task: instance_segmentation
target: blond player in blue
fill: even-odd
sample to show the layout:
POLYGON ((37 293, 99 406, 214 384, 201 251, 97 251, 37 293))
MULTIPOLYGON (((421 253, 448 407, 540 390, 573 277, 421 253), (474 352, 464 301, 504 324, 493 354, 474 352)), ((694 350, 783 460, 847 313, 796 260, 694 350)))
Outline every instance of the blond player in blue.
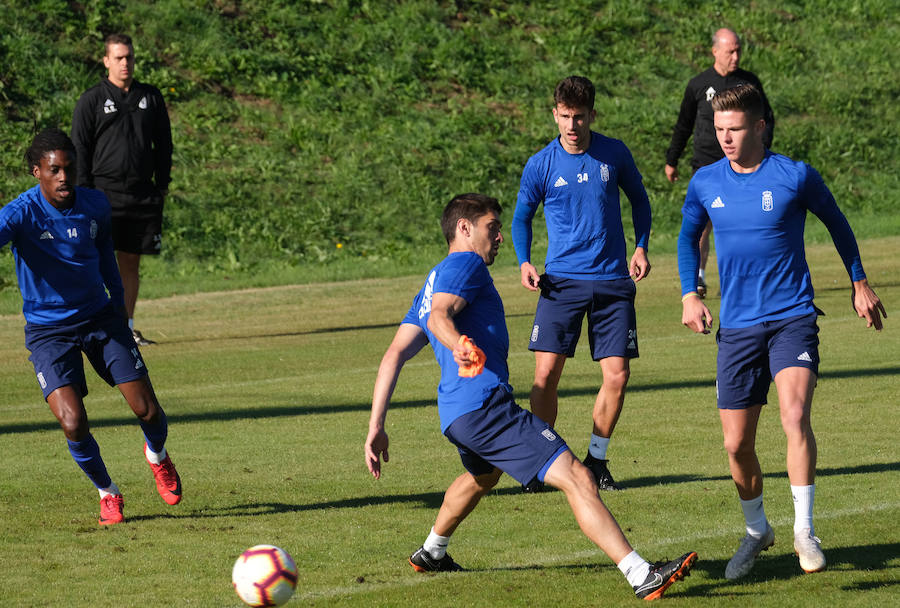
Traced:
POLYGON ((715 235, 722 295, 717 343, 717 400, 729 464, 745 517, 746 535, 725 569, 725 578, 736 579, 749 574, 759 553, 773 545, 776 537, 763 509, 763 477, 755 449, 757 425, 772 379, 776 386, 782 425, 787 441, 787 470, 794 507, 793 545, 803 572, 824 570, 826 560, 812 522, 817 447, 811 424, 811 405, 819 367, 817 314, 803 240, 806 211, 814 213, 826 225, 851 279, 851 298, 856 313, 880 331, 885 307, 868 284, 853 232, 818 173, 811 167, 765 149, 762 95, 754 86, 745 84, 716 94, 712 101, 715 132, 726 158, 698 170, 690 182, 683 209, 683 222, 678 244, 678 262, 682 288, 683 324, 698 333, 709 333, 713 317, 695 290, 699 259, 698 236, 711 219, 715 235))
POLYGON ((442 433, 456 446, 465 471, 448 487, 433 527, 422 546, 411 555, 408 562, 418 572, 449 572, 463 570, 446 552, 450 537, 505 472, 524 485, 539 479, 563 491, 583 532, 615 562, 639 599, 657 600, 673 582, 688 574, 698 555, 688 552, 677 559, 656 564, 647 563, 629 544, 617 522, 601 500, 591 472, 575 458, 564 441, 548 423, 516 405, 508 381, 508 337, 503 306, 487 267, 494 261, 502 240, 498 200, 477 193, 456 196, 446 207, 440 222, 449 247, 448 256, 429 273, 381 362, 375 384, 368 435, 364 449, 368 469, 377 480, 381 475, 381 458, 388 462, 388 438, 384 424, 390 400, 403 365, 429 343, 441 368, 437 402, 442 433), (473 370, 472 352, 483 352, 482 370, 473 370))
POLYGON ((90 428, 84 402, 87 393, 82 352, 106 383, 117 386, 137 418, 144 435, 143 452, 153 474, 159 494, 170 506, 178 503, 182 498, 181 481, 165 447, 168 430, 167 418, 156 397, 143 360, 127 325, 122 283, 116 263, 110 231, 110 206, 103 192, 74 186, 77 163, 74 145, 65 132, 50 128, 36 135, 25 155, 29 170, 39 183, 0 209, 0 246, 11 243, 26 324, 25 341, 44 397, 64 432, 71 456, 100 493, 100 525, 123 523, 124 500, 118 486, 112 481, 90 428))
POLYGON ((522 286, 540 292, 528 349, 535 352, 535 373, 530 398, 532 412, 553 425, 558 413, 558 385, 567 358, 573 357, 586 315, 592 359, 601 363, 602 383, 594 402, 590 443, 584 464, 592 471, 601 490, 620 490, 607 467, 607 448, 622 409, 630 370, 630 359, 639 357, 635 309, 636 284, 650 273, 647 251, 651 225, 651 206, 633 157, 624 143, 590 130, 597 113, 594 109, 595 88, 589 79, 573 75, 559 82, 554 92, 553 116, 560 135, 528 160, 523 171, 512 226, 512 235, 521 273, 522 286), (542 203, 549 240, 544 275, 540 275, 531 260, 532 218, 542 203), (629 263, 621 215, 619 189, 625 193, 631 205, 636 247, 629 263))

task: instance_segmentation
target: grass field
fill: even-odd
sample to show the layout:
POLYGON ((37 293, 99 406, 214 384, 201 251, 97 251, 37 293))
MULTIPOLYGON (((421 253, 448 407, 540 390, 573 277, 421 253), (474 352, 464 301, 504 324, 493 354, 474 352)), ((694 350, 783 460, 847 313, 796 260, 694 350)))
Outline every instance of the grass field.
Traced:
MULTIPOLYGON (((183 479, 186 499, 175 508, 161 502, 142 457, 140 431, 118 393, 91 376, 87 410, 111 473, 125 495, 127 523, 107 529, 98 527, 96 493, 71 460, 58 426, 41 400, 23 344, 20 315, 0 315, 0 504, 0 597, 10 606, 238 606, 230 585, 231 563, 244 548, 262 542, 282 546, 294 556, 301 571, 298 592, 289 605, 339 606, 572 606, 620 605, 637 601, 611 562, 580 534, 560 492, 524 496, 507 476, 454 535, 450 553, 470 571, 451 575, 416 575, 405 561, 429 531, 446 486, 461 470, 455 451, 439 432, 434 400, 437 370, 430 352, 423 352, 404 369, 388 420, 392 457, 380 482, 367 475, 362 455, 372 386, 379 360, 422 277, 416 276, 169 297, 140 302, 143 325, 161 344, 143 350, 171 424, 169 448, 183 479)), ((808 251, 821 309, 822 369, 812 416, 820 450, 816 522, 830 566, 823 574, 802 575, 791 548, 792 509, 784 467, 784 442, 775 408, 765 408, 757 445, 766 477, 767 513, 776 530, 776 543, 745 581, 725 582, 723 568, 742 535, 743 523, 728 471, 715 409, 713 337, 694 335, 681 326, 674 257, 655 256, 653 274, 637 289, 641 358, 635 362, 625 409, 610 450, 613 472, 629 489, 604 497, 640 553, 651 560, 695 550, 701 555, 693 575, 666 594, 670 605, 894 606, 900 579, 900 458, 897 450, 900 342, 893 317, 879 335, 867 329, 849 308, 846 273, 832 247, 814 246, 808 251)), ((533 360, 525 347, 533 313, 534 297, 519 286, 510 245, 505 245, 493 270, 506 307, 511 338, 510 377, 521 403, 527 403, 533 360)), ((586 452, 589 411, 600 373, 582 345, 564 373, 558 428, 579 456, 586 452)), ((896 271, 900 237, 860 242, 869 277, 891 314, 900 300, 896 271)))

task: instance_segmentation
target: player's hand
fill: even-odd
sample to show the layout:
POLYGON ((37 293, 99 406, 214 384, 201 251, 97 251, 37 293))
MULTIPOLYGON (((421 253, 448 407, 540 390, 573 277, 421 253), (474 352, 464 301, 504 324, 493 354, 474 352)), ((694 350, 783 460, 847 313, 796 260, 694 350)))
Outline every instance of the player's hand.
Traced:
POLYGON ((369 471, 376 479, 380 479, 381 473, 381 468, 380 457, 383 457, 385 463, 389 461, 388 447, 389 443, 388 436, 382 427, 377 429, 370 429, 365 445, 365 449, 366 463, 369 471))
POLYGON ((473 377, 482 373, 486 360, 486 355, 480 348, 476 346, 472 340, 465 335, 461 335, 457 344, 454 348, 453 354, 455 360, 459 366, 458 376, 463 377, 473 377))
POLYGON ((525 262, 520 266, 521 276, 521 282, 523 286, 532 291, 538 291, 539 289, 540 276, 535 267, 529 262, 525 262))
POLYGON ((710 333, 713 321, 712 314, 706 306, 698 296, 691 296, 683 301, 683 309, 682 324, 697 333, 707 334, 710 333))
POLYGON ((858 281, 853 281, 851 288, 851 303, 860 318, 866 318, 866 328, 875 326, 876 331, 881 331, 883 326, 881 317, 888 318, 882 302, 868 284, 866 279, 858 281))
POLYGON ((677 167, 672 166, 666 163, 665 168, 665 173, 667 180, 673 183, 679 180, 678 170, 677 167))
POLYGON ((649 275, 651 267, 647 256, 646 251, 643 247, 637 247, 630 261, 630 273, 635 282, 639 281, 649 275))

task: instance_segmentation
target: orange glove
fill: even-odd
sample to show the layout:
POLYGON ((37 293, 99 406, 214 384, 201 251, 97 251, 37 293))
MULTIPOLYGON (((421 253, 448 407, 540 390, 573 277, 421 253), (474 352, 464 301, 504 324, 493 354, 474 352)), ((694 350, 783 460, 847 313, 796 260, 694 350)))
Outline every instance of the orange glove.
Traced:
POLYGON ((468 357, 471 364, 466 367, 460 366, 458 374, 461 377, 473 377, 482 373, 486 360, 485 353, 473 343, 471 339, 464 335, 460 335, 459 344, 471 350, 470 351, 468 357))

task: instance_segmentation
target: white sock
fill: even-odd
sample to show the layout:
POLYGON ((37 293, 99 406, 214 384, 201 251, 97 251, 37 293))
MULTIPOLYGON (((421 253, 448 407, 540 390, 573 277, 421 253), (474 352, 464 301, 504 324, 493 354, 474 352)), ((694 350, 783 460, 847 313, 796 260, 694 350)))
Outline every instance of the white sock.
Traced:
POLYGON ((633 551, 620 561, 617 566, 625 576, 627 581, 632 587, 636 587, 642 584, 646 580, 650 570, 650 564, 640 556, 634 549, 633 551))
POLYGON ((101 500, 108 495, 121 495, 120 491, 116 484, 113 481, 110 486, 103 489, 99 489, 99 492, 101 500))
POLYGON ((698 274, 699 278, 703 280, 705 280, 705 269, 701 268, 700 267, 698 274))
POLYGON ((133 330, 134 328, 134 320, 133 318, 129 318, 128 321, 128 326, 130 330, 133 330))
POLYGON ((794 505, 795 516, 794 529, 795 533, 805 528, 809 528, 812 535, 814 531, 812 518, 815 488, 815 484, 804 486, 797 486, 791 485, 790 487, 794 505))
POLYGON ((611 438, 602 437, 592 433, 590 441, 589 450, 590 455, 599 460, 607 460, 606 453, 611 438))
POLYGON ((757 538, 762 537, 765 533, 769 526, 765 514, 763 504, 763 495, 756 498, 748 500, 740 500, 745 519, 747 533, 757 538))
POLYGON ((433 527, 423 545, 424 549, 435 559, 442 559, 446 554, 450 537, 441 536, 435 533, 433 527))
POLYGON ((150 462, 153 464, 158 465, 166 458, 167 454, 165 447, 163 447, 162 451, 158 453, 154 452, 149 446, 149 445, 145 443, 145 453, 148 460, 150 462))

